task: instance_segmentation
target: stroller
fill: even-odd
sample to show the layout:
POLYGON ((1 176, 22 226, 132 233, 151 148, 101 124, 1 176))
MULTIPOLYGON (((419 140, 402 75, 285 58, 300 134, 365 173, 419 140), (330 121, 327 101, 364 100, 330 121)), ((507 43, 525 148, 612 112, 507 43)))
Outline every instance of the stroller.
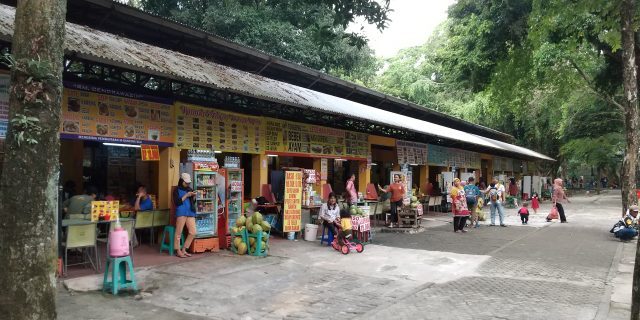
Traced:
POLYGON ((353 251, 360 253, 364 251, 364 245, 358 239, 351 240, 343 234, 341 226, 338 224, 336 224, 338 231, 338 235, 334 239, 332 243, 332 247, 336 250, 341 252, 346 255, 353 251))

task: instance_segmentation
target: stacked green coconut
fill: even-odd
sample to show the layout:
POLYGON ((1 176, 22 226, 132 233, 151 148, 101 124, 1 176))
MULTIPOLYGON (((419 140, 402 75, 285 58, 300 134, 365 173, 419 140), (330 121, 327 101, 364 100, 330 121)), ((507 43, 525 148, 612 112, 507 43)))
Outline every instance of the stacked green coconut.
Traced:
POLYGON ((267 254, 268 242, 271 226, 267 221, 264 221, 262 216, 258 211, 249 218, 242 216, 236 220, 236 226, 230 229, 230 233, 233 237, 232 246, 232 251, 240 255, 243 255, 248 253, 252 255, 263 256, 267 254))
POLYGON ((416 196, 412 196, 410 199, 410 206, 412 209, 416 209, 419 205, 420 204, 417 197, 416 196))
POLYGON ((365 216, 364 210, 361 208, 355 205, 351 205, 350 210, 351 217, 352 216, 365 216))

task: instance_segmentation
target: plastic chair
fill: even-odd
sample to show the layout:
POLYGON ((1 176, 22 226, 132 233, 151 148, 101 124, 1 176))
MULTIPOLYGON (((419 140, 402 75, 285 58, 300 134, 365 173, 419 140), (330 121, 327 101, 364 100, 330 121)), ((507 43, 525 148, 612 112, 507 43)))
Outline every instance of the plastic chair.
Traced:
MULTIPOLYGON (((150 243, 153 243, 153 237, 154 215, 154 211, 138 211, 136 214, 136 219, 135 228, 136 230, 145 229, 151 229, 150 236, 150 243)), ((140 239, 140 243, 142 239, 142 235, 140 239)))
POLYGON ((90 263, 96 271, 99 269, 99 261, 96 238, 97 234, 96 229, 96 225, 92 223, 80 225, 71 225, 67 227, 66 241, 62 244, 65 248, 64 267, 64 273, 67 274, 67 267, 73 265, 83 265, 90 263), (75 264, 68 264, 68 249, 81 249, 83 257, 83 262, 75 264), (94 264, 90 254, 88 254, 86 250, 91 248, 93 248, 96 263, 94 264), (90 262, 84 262, 84 256, 86 255, 89 261, 90 262))
MULTIPOLYGON (((160 253, 164 252, 162 251, 166 249, 171 257, 175 251, 174 245, 175 233, 175 227, 173 226, 168 226, 168 225, 164 227, 161 244, 160 247, 160 253), (169 244, 165 243, 165 237, 168 232, 169 236, 169 244)), ((181 233, 180 238, 180 244, 181 248, 184 243, 184 237, 181 233)))
POLYGON ((103 279, 103 292, 110 290, 114 296, 122 289, 132 289, 137 292, 137 285, 132 261, 130 256, 126 256, 124 257, 108 257, 106 262, 105 271, 103 279), (109 266, 112 266, 112 274, 111 281, 108 281, 109 277, 109 266), (127 279, 127 266, 129 273, 130 279, 127 279))
POLYGON ((320 241, 320 245, 324 244, 323 243, 323 241, 326 241, 328 247, 333 242, 334 238, 333 230, 324 225, 323 224, 323 229, 320 241), (326 230, 328 230, 327 235, 327 236, 325 239, 325 234, 326 230))

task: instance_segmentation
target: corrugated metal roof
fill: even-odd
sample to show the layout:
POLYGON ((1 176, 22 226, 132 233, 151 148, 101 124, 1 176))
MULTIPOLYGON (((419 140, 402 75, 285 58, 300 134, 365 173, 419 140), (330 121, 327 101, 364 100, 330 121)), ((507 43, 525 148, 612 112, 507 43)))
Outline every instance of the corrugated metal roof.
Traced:
MULTIPOLYGON (((531 150, 425 121, 416 119, 311 90, 220 65, 213 62, 157 47, 108 33, 67 22, 65 44, 66 52, 91 60, 165 76, 214 88, 228 90, 261 99, 304 108, 310 108, 328 113, 342 115, 388 126, 405 129, 416 132, 473 144, 497 150, 512 152, 525 156, 547 160, 553 159, 531 150)), ((8 6, 0 5, 0 37, 10 41, 13 30, 15 8, 8 6)))

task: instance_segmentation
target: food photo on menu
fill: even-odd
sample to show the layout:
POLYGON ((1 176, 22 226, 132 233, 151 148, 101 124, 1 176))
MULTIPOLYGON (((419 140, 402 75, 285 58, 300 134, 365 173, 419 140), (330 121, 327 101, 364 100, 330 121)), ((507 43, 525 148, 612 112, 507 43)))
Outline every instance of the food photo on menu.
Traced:
POLYGON ((153 141, 157 141, 159 139, 160 135, 160 134, 159 130, 155 129, 149 129, 148 132, 148 139, 153 141))
POLYGON ((124 109, 126 115, 131 118, 136 118, 138 114, 137 108, 133 106, 125 106, 124 109))
POLYGON ((125 137, 130 138, 134 137, 135 133, 135 126, 131 125, 127 125, 125 128, 125 137))
POLYGON ((74 133, 78 133, 79 131, 79 122, 71 121, 64 121, 63 124, 63 132, 74 133))
POLYGON ((75 98, 69 97, 67 100, 67 110, 71 112, 79 112, 81 108, 80 104, 77 98, 75 98))
POLYGON ((107 104, 102 102, 101 101, 98 105, 98 109, 100 117, 101 116, 109 116, 109 108, 107 104))
POLYGON ((96 127, 96 131, 98 135, 107 135, 108 133, 108 125, 106 124, 97 124, 96 127))

